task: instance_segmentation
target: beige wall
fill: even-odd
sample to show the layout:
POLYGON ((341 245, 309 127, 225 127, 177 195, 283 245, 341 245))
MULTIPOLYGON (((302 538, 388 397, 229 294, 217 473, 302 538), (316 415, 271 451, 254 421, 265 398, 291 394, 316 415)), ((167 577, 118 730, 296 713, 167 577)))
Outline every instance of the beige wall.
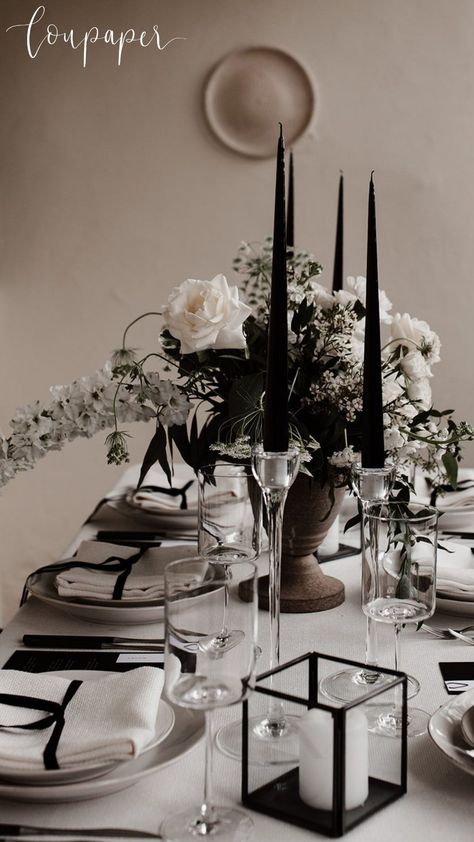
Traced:
MULTIPOLYGON (((271 231, 273 162, 244 159, 227 150, 209 133, 201 109, 202 84, 213 64, 231 48, 260 44, 287 48, 309 66, 317 85, 319 108, 312 130, 296 146, 297 187, 296 242, 314 251, 331 272, 338 172, 343 167, 346 181, 346 274, 365 274, 366 187, 371 168, 376 170, 380 275, 395 308, 426 318, 443 337, 443 360, 436 373, 437 403, 457 407, 460 415, 474 420, 470 334, 473 312, 474 220, 474 0, 258 0, 46 0, 47 20, 77 32, 92 27, 142 30, 157 22, 164 37, 187 36, 162 52, 129 47, 119 69, 111 48, 92 46, 87 69, 82 69, 80 56, 64 46, 44 47, 34 61, 27 57, 23 30, 4 33, 7 26, 28 20, 37 5, 36 0, 4 0, 0 6, 1 170, 2 233, 0 275, 0 425, 5 430, 16 406, 47 396, 49 384, 68 382, 99 367, 119 341, 123 325, 141 311, 158 308, 171 287, 187 276, 210 277, 219 271, 228 272, 239 240, 261 238, 271 231)), ((13 612, 24 573, 56 557, 101 494, 113 483, 118 471, 106 466, 101 435, 93 441, 75 443, 6 486, 0 500, 0 570, 4 620, 13 612)), ((147 435, 143 426, 133 444, 134 459, 139 460, 147 435)), ((151 342, 158 326, 146 330, 151 342)))

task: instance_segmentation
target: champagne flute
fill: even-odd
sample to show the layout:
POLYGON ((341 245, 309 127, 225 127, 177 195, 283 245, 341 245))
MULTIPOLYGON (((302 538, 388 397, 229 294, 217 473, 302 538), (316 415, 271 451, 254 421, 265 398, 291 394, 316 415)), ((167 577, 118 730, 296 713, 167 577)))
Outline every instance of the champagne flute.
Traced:
POLYGON ((165 569, 165 682, 167 696, 173 703, 184 708, 206 711, 206 745, 203 803, 166 818, 159 829, 168 842, 189 842, 194 839, 210 837, 221 842, 229 842, 247 839, 253 831, 253 822, 245 812, 231 806, 217 806, 213 803, 212 784, 213 731, 211 717, 212 710, 241 702, 252 688, 256 661, 257 617, 257 572, 254 562, 242 561, 236 565, 231 582, 227 578, 223 567, 200 557, 171 562, 165 569), (219 627, 224 606, 226 589, 228 589, 233 612, 244 634, 238 645, 217 653, 202 643, 219 627), (250 600, 243 602, 238 599, 238 586, 244 583, 250 600))

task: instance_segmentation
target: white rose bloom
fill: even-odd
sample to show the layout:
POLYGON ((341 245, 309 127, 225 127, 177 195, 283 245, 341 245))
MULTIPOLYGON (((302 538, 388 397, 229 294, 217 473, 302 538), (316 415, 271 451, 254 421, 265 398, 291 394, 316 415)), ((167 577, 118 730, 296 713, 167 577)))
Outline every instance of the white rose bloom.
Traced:
POLYGON ((394 402, 404 393, 404 388, 399 382, 396 374, 393 374, 388 377, 383 379, 382 383, 383 405, 385 406, 394 402))
POLYGON ((432 399, 432 394, 430 385, 427 379, 421 379, 413 382, 409 384, 407 391, 408 396, 411 401, 416 402, 419 409, 422 410, 426 410, 431 407, 432 399))
POLYGON ((359 321, 355 327, 354 333, 353 331, 350 342, 352 354, 356 361, 362 362, 364 358, 364 327, 359 321))
POLYGON ((352 444, 342 450, 333 453, 328 459, 329 463, 338 468, 345 468, 349 467, 357 461, 360 456, 354 452, 352 444))
POLYGON ((335 301, 343 307, 354 304, 357 299, 356 295, 346 289, 336 290, 334 294, 335 301))
POLYGON ((396 408, 397 417, 398 415, 408 420, 412 420, 419 412, 419 408, 417 408, 411 403, 407 402, 396 408))
POLYGON ((311 280, 309 284, 310 291, 306 293, 307 300, 311 301, 316 305, 320 306, 322 310, 326 310, 332 308, 335 302, 332 293, 319 283, 313 280, 311 280))
POLYGON ((415 381, 428 378, 432 376, 430 367, 423 356, 419 351, 413 350, 404 356, 400 361, 401 367, 405 374, 410 380, 415 381))
POLYGON ((384 431, 384 444, 385 450, 390 451, 390 450, 399 449, 405 444, 405 440, 398 428, 392 426, 384 431))
POLYGON ((402 314, 398 313, 394 315, 391 325, 391 347, 394 348, 400 345, 408 348, 408 350, 419 350, 425 358, 428 364, 439 362, 441 345, 439 337, 434 333, 426 322, 412 317, 406 313, 402 314))
POLYGON ((181 342, 181 353, 187 354, 211 348, 220 349, 245 348, 245 339, 241 325, 251 313, 251 308, 239 300, 238 287, 229 287, 225 275, 219 274, 209 281, 188 279, 173 290, 163 311, 165 325, 173 336, 181 342))
MULTIPOLYGON (((347 285, 353 292, 356 298, 360 300, 365 308, 366 296, 366 279, 362 276, 352 277, 354 276, 348 276, 347 281, 347 285)), ((390 324, 392 320, 392 316, 388 313, 392 309, 392 304, 383 290, 379 289, 379 305, 380 319, 384 324, 390 324)))

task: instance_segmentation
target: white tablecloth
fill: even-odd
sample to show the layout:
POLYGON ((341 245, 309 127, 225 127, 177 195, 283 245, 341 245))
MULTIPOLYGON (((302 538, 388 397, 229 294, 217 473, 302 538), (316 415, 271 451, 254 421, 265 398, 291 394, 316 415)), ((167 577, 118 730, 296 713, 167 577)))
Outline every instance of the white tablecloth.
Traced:
MULTIPOLYGON (((409 741, 409 775, 407 795, 350 831, 351 842, 418 842, 426 836, 433 842, 470 842, 474 837, 474 779, 452 765, 427 736, 409 741)), ((204 746, 200 743, 184 758, 150 776, 126 791, 94 800, 67 805, 10 803, 0 799, 0 821, 55 826, 88 827, 110 825, 156 831, 163 817, 187 804, 200 802, 203 783, 204 746)), ((282 660, 288 660, 310 649, 362 661, 364 654, 365 619, 360 608, 360 564, 357 556, 326 563, 322 569, 340 577, 346 583, 346 600, 339 608, 317 614, 281 615, 282 660)), ((444 690, 438 665, 439 661, 470 660, 474 658, 474 648, 457 641, 441 642, 407 627, 402 636, 402 666, 421 680, 421 690, 415 704, 432 713, 449 698, 444 690)), ((31 597, 0 636, 0 657, 2 665, 14 650, 20 647, 23 633, 80 634, 118 634, 157 637, 163 633, 163 625, 135 626, 132 632, 126 627, 95 625, 68 616, 31 597)), ((236 803, 240 802, 240 764, 216 753, 214 773, 216 803, 236 803)), ((314 839, 314 833, 253 813, 256 842, 314 839)), ((268 614, 260 612, 260 641, 264 651, 261 662, 262 671, 267 668, 268 638, 268 614)), ((117 515, 102 511, 93 528, 89 525, 77 538, 92 534, 97 527, 104 528, 117 521, 117 515)), ((384 631, 381 661, 390 667, 392 647, 391 628, 384 631)), ((469 621, 441 614, 435 619, 442 625, 466 626, 469 621)), ((217 722, 230 721, 240 714, 240 707, 236 707, 216 713, 217 722)))

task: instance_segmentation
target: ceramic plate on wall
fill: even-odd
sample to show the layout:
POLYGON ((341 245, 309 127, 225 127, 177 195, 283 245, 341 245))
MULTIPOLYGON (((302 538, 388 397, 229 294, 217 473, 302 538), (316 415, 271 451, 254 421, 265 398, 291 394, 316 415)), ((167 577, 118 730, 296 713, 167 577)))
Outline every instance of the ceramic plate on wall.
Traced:
POLYGON ((211 129, 224 144, 238 153, 253 157, 270 157, 275 155, 278 132, 278 121, 282 122, 287 145, 293 144, 306 130, 312 118, 315 106, 315 91, 308 73, 298 60, 283 50, 266 47, 255 47, 229 53, 212 71, 206 83, 204 102, 206 115, 211 129))

